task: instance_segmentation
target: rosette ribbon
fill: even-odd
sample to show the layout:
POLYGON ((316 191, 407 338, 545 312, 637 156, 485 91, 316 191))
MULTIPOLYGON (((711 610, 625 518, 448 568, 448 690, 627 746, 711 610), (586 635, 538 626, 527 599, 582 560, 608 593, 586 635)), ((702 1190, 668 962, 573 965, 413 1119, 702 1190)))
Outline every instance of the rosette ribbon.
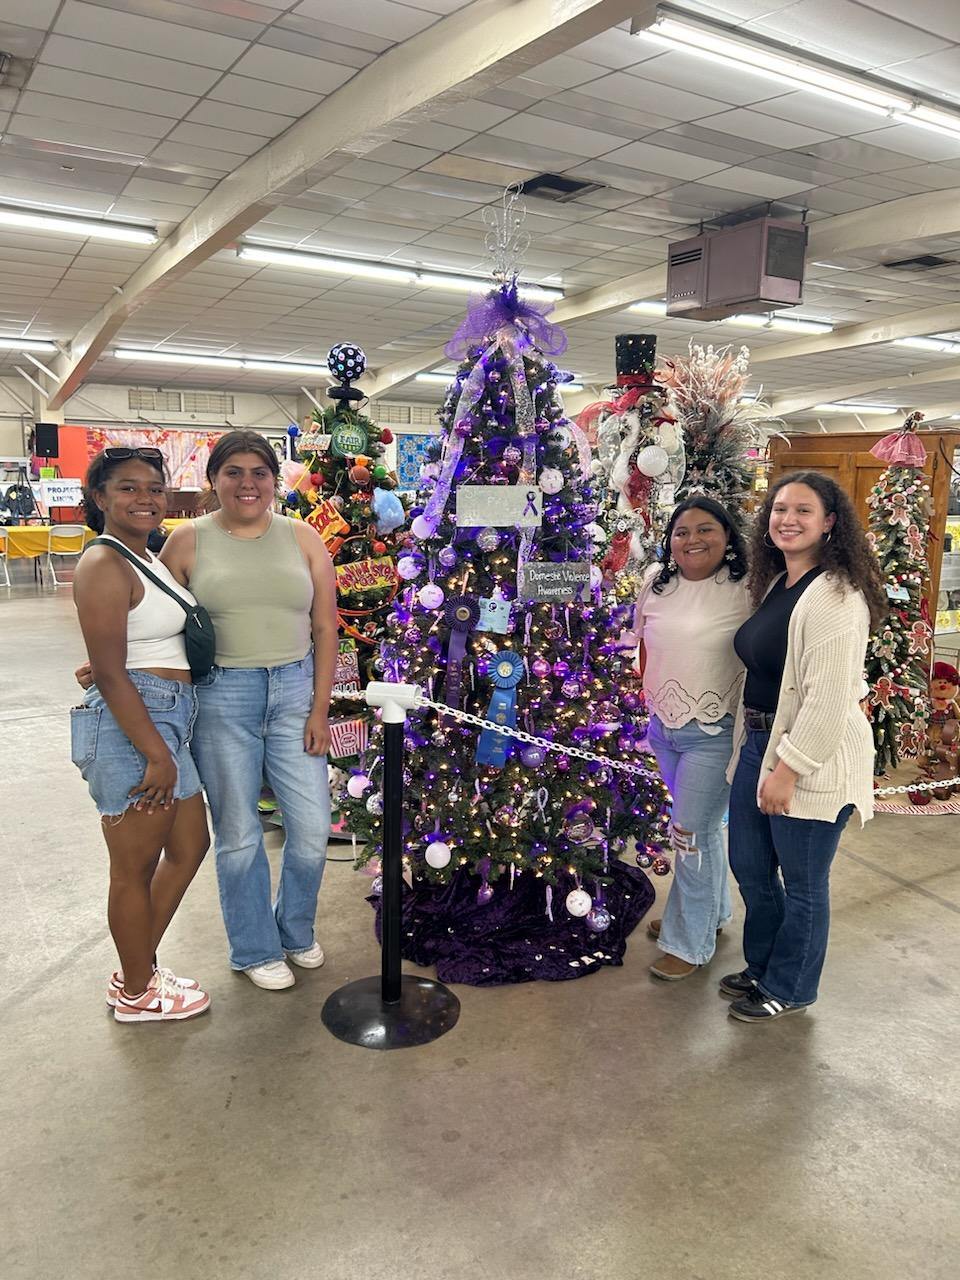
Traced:
MULTIPOLYGON (((493 658, 490 674, 494 689, 485 719, 506 727, 513 728, 517 722, 516 689, 524 674, 523 658, 512 650, 501 650, 493 658)), ((510 739, 507 735, 491 729, 484 729, 481 733, 476 752, 476 762, 496 768, 504 768, 510 739)))
MULTIPOLYGON (((462 673, 468 635, 476 626, 480 616, 480 609, 477 601, 465 595, 457 595, 448 598, 444 607, 444 617, 450 629, 443 700, 446 705, 457 708, 461 706, 462 673)), ((441 716, 441 726, 450 728, 455 722, 451 717, 441 716)))

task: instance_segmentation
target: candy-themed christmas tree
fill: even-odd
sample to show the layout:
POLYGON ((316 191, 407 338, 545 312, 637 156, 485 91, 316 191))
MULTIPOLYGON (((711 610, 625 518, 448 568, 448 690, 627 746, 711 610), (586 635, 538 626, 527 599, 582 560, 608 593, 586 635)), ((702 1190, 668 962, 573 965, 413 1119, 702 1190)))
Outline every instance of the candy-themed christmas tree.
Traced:
MULTIPOLYGON (((565 419, 557 389, 564 377, 548 357, 562 354, 566 338, 518 289, 515 268, 525 238, 513 191, 487 240, 497 263, 496 288, 473 303, 447 351, 463 359, 441 409, 442 434, 423 470, 409 547, 397 564, 405 585, 395 605, 383 654, 384 678, 416 683, 441 707, 411 714, 406 729, 404 848, 412 884, 404 903, 404 955, 420 964, 436 964, 440 979, 478 984, 573 978, 622 959, 626 937, 653 901, 653 888, 642 872, 618 860, 628 838, 636 838, 645 862, 659 855, 669 797, 651 759, 638 748, 644 729, 639 701, 616 646, 630 609, 602 601, 599 567, 592 565, 597 508, 589 482, 590 454, 584 435, 565 419), (521 742, 504 733, 462 722, 462 711, 522 731, 547 743, 521 742)), ((349 780, 351 828, 367 842, 364 858, 378 855, 380 835, 379 759, 349 780)))
POLYGON ((914 411, 899 430, 879 441, 870 452, 888 464, 868 497, 869 519, 868 539, 878 556, 891 607, 887 622, 872 637, 867 654, 866 671, 876 753, 875 772, 878 776, 897 766, 902 757, 917 757, 925 750, 930 706, 928 687, 932 633, 922 595, 927 576, 926 546, 929 529, 930 491, 923 472, 927 454, 916 432, 924 414, 914 411))
MULTIPOLYGON (((314 413, 315 429, 297 439, 298 458, 283 465, 282 474, 288 489, 285 501, 288 512, 312 524, 322 536, 335 562, 341 636, 355 642, 360 651, 359 673, 365 677, 384 633, 386 613, 398 587, 395 564, 407 516, 397 490, 397 481, 383 460, 392 437, 389 429, 380 427, 356 407, 364 392, 351 384, 365 372, 365 353, 354 343, 339 343, 328 353, 328 365, 337 381, 326 392, 335 403, 314 413)), ((343 651, 346 656, 353 650, 347 644, 343 651)))
POLYGON ((691 342, 688 356, 663 358, 656 374, 657 381, 669 390, 668 410, 682 429, 686 455, 686 471, 675 492, 679 501, 695 493, 705 493, 735 514, 742 514, 754 480, 748 451, 761 445, 760 424, 774 422, 768 406, 759 400, 744 400, 744 392, 749 379, 749 350, 743 346, 736 354, 729 348, 703 347, 691 342))
POLYGON ((625 334, 616 336, 615 345, 617 379, 613 399, 590 406, 579 415, 580 424, 596 424, 597 455, 591 469, 597 478, 600 513, 598 522, 611 540, 601 562, 605 585, 614 589, 619 600, 635 600, 644 568, 650 561, 662 533, 663 509, 672 505, 675 486, 685 473, 685 457, 682 433, 666 406, 667 391, 653 381, 657 342, 654 335, 625 334))

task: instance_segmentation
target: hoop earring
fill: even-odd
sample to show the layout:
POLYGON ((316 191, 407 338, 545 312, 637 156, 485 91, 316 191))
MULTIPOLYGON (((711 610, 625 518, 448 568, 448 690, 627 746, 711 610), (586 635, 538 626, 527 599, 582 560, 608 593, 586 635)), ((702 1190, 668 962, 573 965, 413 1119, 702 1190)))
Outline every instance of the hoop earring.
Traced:
POLYGON ((824 543, 829 543, 832 538, 832 529, 826 533, 823 538, 824 543))
POLYGON ((775 544, 769 538, 769 533, 770 532, 766 531, 763 536, 763 545, 771 549, 776 549, 775 544))

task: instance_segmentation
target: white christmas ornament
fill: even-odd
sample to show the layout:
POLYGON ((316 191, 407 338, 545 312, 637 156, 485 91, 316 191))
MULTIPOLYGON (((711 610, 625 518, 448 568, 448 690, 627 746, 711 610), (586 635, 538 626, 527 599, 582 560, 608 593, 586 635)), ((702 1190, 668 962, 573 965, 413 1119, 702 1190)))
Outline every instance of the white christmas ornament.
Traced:
POLYGON ((657 445, 648 445, 640 451, 637 458, 637 467, 643 474, 653 478, 662 475, 669 465, 669 456, 665 449, 657 445))
POLYGON ((424 608, 432 610, 438 609, 442 604, 444 600, 444 592, 439 586, 434 583, 428 583, 418 591, 418 599, 420 603, 424 608))
POLYGON ((545 494, 552 495, 558 493, 563 486, 563 475, 559 470, 552 468, 546 468, 540 473, 539 482, 540 487, 545 494))
POLYGON ((442 869, 451 862, 452 852, 450 847, 447 843, 438 840, 430 843, 425 852, 425 860, 433 869, 442 869))
POLYGON ((568 894, 565 903, 568 913, 573 916, 579 918, 585 917, 590 911, 593 905, 591 896, 582 889, 575 889, 568 894))
POLYGON ((364 792, 370 784, 370 780, 364 773, 351 776, 347 784, 347 791, 350 796, 355 799, 361 798, 364 792))

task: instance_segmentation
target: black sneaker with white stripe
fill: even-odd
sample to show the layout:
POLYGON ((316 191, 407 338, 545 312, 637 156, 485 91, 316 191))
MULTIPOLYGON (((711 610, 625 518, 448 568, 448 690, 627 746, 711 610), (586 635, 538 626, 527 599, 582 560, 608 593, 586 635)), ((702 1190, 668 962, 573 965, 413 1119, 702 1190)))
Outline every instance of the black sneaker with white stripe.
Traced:
POLYGON ((719 989, 722 994, 736 998, 748 995, 756 986, 756 980, 750 977, 746 970, 726 975, 719 980, 719 989))
POLYGON ((745 1022, 766 1022, 793 1013, 805 1013, 807 1006, 787 1004, 773 997, 767 996, 756 985, 748 995, 731 1003, 728 1010, 730 1016, 745 1022))

